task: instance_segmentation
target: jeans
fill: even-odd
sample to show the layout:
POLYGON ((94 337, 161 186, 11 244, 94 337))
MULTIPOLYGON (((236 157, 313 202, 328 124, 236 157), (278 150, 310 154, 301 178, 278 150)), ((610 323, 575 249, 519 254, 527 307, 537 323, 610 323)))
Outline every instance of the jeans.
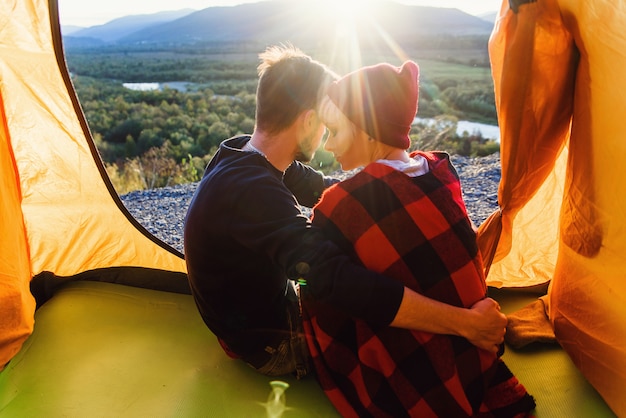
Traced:
POLYGON ((288 304, 287 309, 287 315, 290 331, 290 336, 281 341, 277 347, 267 347, 266 351, 270 352, 271 358, 263 365, 257 368, 250 364, 250 366, 256 369, 259 373, 269 376, 277 376, 289 374, 294 374, 297 379, 301 379, 311 371, 311 362, 305 336, 303 331, 301 311, 299 302, 297 285, 290 282, 287 295, 288 304))

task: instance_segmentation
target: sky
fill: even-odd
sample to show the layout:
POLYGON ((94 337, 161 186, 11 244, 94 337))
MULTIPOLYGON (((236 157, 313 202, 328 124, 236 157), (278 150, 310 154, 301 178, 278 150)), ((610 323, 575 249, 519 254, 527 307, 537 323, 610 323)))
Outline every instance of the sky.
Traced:
MULTIPOLYGON (((261 0, 131 0, 107 0, 95 2, 88 0, 58 0, 60 19, 62 25, 71 25, 85 27, 103 24, 117 18, 129 15, 148 14, 164 11, 178 10, 188 8, 198 10, 214 6, 231 6, 239 4, 257 2, 261 0)), ((499 9, 502 0, 395 0, 399 3, 437 7, 457 8, 467 13, 475 15, 487 12, 493 12, 499 9)), ((341 1, 358 5, 362 0, 333 0, 337 2, 341 1)))

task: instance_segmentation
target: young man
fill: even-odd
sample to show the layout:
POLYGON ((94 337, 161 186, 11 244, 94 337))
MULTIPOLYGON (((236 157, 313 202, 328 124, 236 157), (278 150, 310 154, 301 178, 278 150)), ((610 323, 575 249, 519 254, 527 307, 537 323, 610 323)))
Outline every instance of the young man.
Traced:
POLYGON ((300 205, 313 206, 324 189, 336 182, 300 163, 310 160, 320 144, 324 129, 316 110, 327 86, 337 77, 325 67, 293 47, 271 47, 261 54, 257 95, 256 125, 253 134, 225 140, 209 165, 190 205, 185 224, 184 245, 190 285, 201 316, 230 356, 241 359, 263 374, 274 376, 293 373, 300 378, 307 373, 309 359, 293 283, 298 280, 317 299, 370 323, 463 336, 479 347, 495 352, 503 339, 506 319, 492 299, 484 299, 469 309, 454 307, 426 298, 394 281, 355 264, 331 242, 323 238, 300 210, 300 205))

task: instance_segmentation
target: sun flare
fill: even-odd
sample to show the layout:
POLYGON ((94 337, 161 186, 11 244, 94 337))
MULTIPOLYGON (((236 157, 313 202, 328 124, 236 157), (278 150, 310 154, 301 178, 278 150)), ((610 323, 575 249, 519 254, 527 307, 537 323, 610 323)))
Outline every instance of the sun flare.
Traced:
POLYGON ((329 13, 329 16, 335 17, 339 21, 343 21, 348 22, 361 19, 367 19, 371 18, 371 12, 374 1, 372 0, 324 0, 319 2, 321 8, 329 13))
POLYGON ((331 62, 339 68, 346 69, 354 69, 362 66, 364 57, 361 56, 362 44, 366 44, 371 48, 374 43, 380 48, 390 51, 401 60, 406 59, 406 55, 393 38, 386 31, 380 23, 380 18, 384 16, 388 18, 389 14, 385 7, 388 3, 378 0, 317 0, 314 13, 324 17, 329 34, 333 37, 333 46, 330 55, 331 62))

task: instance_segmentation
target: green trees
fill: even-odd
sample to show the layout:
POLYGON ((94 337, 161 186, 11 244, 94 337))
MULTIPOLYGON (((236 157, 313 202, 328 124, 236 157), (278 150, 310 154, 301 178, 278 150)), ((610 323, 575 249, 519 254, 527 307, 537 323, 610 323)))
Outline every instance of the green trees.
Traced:
POLYGON ((420 93, 418 114, 423 117, 435 117, 443 115, 448 115, 463 119, 496 125, 497 121, 493 84, 490 78, 479 79, 473 78, 468 79, 460 75, 454 78, 448 77, 437 77, 432 79, 424 77, 420 79, 420 93))
POLYGON ((444 115, 433 118, 429 123, 417 123, 413 126, 410 134, 411 140, 411 150, 443 150, 453 154, 474 157, 479 157, 489 155, 499 151, 499 144, 493 140, 484 138, 479 132, 463 132, 460 136, 457 132, 457 118, 449 115, 444 115))
MULTIPOLYGON (((185 58, 123 54, 103 56, 94 53, 69 55, 74 84, 93 136, 111 179, 118 193, 197 181, 221 141, 234 135, 253 132, 254 126, 256 77, 255 62, 224 62, 195 57, 185 58), (158 90, 137 91, 124 87, 123 82, 159 82, 166 87, 158 90)), ((456 135, 456 120, 465 119, 495 124, 496 118, 492 83, 484 68, 472 68, 461 64, 423 61, 418 116, 435 118, 435 123, 415 126, 411 133, 413 148, 426 150, 439 149, 458 154, 476 156, 489 154, 499 149, 498 144, 471 133, 456 135)), ((310 165, 327 173, 337 170, 339 166, 330 153, 319 150, 310 165)))
POLYGON ((254 95, 243 90, 238 96, 216 95, 210 88, 203 88, 196 91, 182 92, 172 89, 149 91, 134 91, 123 87, 121 82, 95 79, 76 75, 73 81, 98 148, 116 188, 121 193, 138 188, 152 188, 197 180, 207 161, 221 141, 232 135, 252 132, 254 125, 254 95))

